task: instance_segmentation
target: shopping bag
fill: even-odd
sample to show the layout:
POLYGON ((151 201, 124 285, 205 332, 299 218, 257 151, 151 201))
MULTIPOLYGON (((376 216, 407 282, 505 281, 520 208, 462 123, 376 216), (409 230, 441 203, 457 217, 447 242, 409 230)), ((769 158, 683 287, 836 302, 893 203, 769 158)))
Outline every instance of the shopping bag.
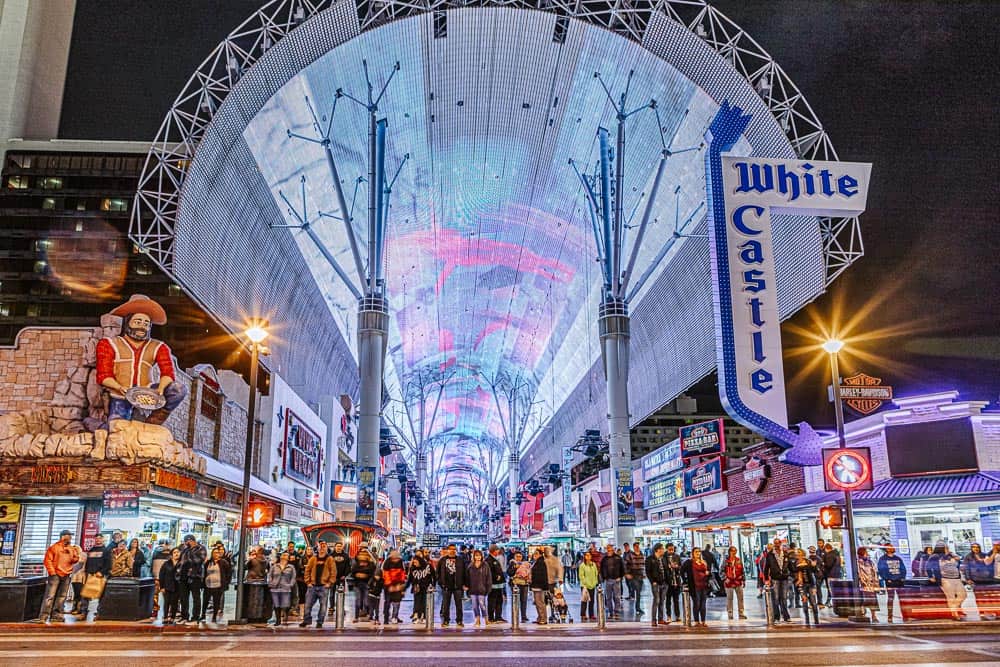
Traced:
POLYGON ((81 598, 92 599, 100 599, 106 584, 106 580, 103 576, 89 575, 81 591, 81 598))
POLYGON ((590 596, 589 589, 582 587, 581 596, 581 603, 586 603, 590 601, 590 596))

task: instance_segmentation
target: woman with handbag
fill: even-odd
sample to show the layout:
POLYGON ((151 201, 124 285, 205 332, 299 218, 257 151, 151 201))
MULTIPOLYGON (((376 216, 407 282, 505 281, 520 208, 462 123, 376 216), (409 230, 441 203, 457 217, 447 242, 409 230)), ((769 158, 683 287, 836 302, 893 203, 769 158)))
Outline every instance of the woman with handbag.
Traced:
MULTIPOLYGON (((522 552, 517 551, 508 564, 508 576, 514 593, 513 598, 517 599, 520 612, 520 619, 522 623, 528 623, 527 610, 527 604, 531 575, 531 564, 525 560, 522 552)), ((513 609, 512 614, 518 612, 513 609)))
POLYGON ((173 625, 178 614, 179 598, 180 585, 179 587, 180 561, 181 552, 179 548, 173 548, 170 553, 170 558, 164 561, 160 567, 158 576, 159 586, 164 596, 163 609, 163 625, 173 625))
POLYGON ((599 582, 598 568, 594 561, 591 553, 588 551, 583 553, 583 558, 578 567, 578 575, 581 592, 581 606, 580 611, 581 621, 587 620, 596 621, 595 608, 596 589, 599 582))
POLYGON ((291 600, 291 591, 295 583, 296 571, 290 560, 288 552, 282 552, 279 561, 272 566, 269 573, 268 584, 272 598, 275 616, 274 623, 276 627, 287 623, 288 616, 291 600))

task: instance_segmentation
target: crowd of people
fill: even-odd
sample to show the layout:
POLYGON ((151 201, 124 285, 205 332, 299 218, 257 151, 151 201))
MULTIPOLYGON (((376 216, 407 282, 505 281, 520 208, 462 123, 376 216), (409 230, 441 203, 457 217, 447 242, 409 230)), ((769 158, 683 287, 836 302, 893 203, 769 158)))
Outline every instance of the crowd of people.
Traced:
MULTIPOLYGON (((733 546, 720 556, 711 545, 686 551, 672 544, 607 546, 601 551, 593 541, 583 552, 544 546, 527 549, 502 549, 496 543, 483 550, 453 544, 433 553, 428 549, 389 550, 383 557, 363 542, 353 559, 340 542, 301 547, 290 541, 284 550, 251 547, 245 566, 245 581, 267 586, 276 627, 297 618, 299 627, 321 626, 334 608, 337 588, 348 585, 354 594, 352 623, 399 624, 402 598, 409 591, 414 601, 409 621, 423 624, 434 611, 430 591, 440 593, 440 625, 464 627, 464 603, 470 602, 475 626, 504 623, 505 600, 510 596, 512 613, 528 624, 529 599, 538 625, 573 620, 563 590, 568 584, 580 589, 579 621, 596 622, 598 593, 604 597, 606 620, 622 620, 627 602, 636 620, 647 616, 642 596, 648 582, 652 600, 647 620, 653 628, 681 621, 684 594, 690 599, 692 623, 705 627, 708 597, 725 597, 728 619, 747 619, 744 599, 747 577, 744 561, 733 546)), ((165 624, 216 623, 224 616, 225 594, 235 580, 235 559, 220 541, 208 548, 189 534, 176 547, 164 539, 147 551, 134 539, 127 541, 116 531, 107 543, 101 534, 86 552, 72 543, 72 534, 65 530, 44 556, 48 582, 40 617, 46 623, 59 618, 71 598, 73 615, 97 618, 105 584, 109 578, 151 576, 156 583, 152 616, 165 624)), ((1000 542, 985 554, 977 543, 961 559, 941 542, 914 555, 909 570, 890 544, 879 547, 883 552, 877 559, 863 546, 857 552, 861 605, 877 621, 878 593, 886 593, 887 621, 892 622, 895 600, 909 575, 941 588, 953 618, 961 620, 968 586, 1000 583, 1000 542)), ((844 578, 843 556, 835 546, 822 540, 806 549, 776 538, 753 561, 759 598, 769 593, 773 623, 791 623, 791 609, 799 610, 806 625, 819 624, 819 609, 831 604, 834 592, 831 582, 844 578)))

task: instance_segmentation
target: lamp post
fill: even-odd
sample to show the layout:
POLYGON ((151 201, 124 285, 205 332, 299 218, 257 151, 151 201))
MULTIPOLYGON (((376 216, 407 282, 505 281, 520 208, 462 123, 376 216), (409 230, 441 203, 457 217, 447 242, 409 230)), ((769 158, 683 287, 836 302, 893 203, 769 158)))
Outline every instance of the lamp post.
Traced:
POLYGON ((237 583, 236 608, 234 624, 246 624, 246 617, 244 611, 244 582, 247 545, 247 518, 249 506, 251 473, 254 439, 257 385, 259 356, 262 348, 261 344, 268 334, 266 321, 255 321, 245 330, 244 334, 250 342, 251 361, 250 372, 249 400, 247 410, 247 421, 241 501, 241 511, 238 544, 236 577, 237 583))
MULTIPOLYGON (((844 342, 835 338, 823 342, 822 349, 829 354, 830 361, 838 443, 839 448, 846 448, 843 407, 839 389, 840 383, 838 353, 844 348, 844 342)), ((860 585, 858 573, 857 548, 854 527, 854 516, 851 490, 844 490, 845 512, 844 522, 848 537, 849 558, 853 592, 860 595, 860 585)))

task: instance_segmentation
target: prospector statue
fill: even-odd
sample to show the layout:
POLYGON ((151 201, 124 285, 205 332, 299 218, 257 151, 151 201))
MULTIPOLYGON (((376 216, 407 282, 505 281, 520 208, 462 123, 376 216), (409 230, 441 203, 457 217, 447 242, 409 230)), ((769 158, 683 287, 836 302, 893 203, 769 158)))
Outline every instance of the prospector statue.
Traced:
POLYGON ((152 324, 163 325, 168 320, 162 306, 145 295, 135 294, 125 303, 112 310, 110 314, 122 317, 122 330, 119 336, 102 338, 98 343, 96 350, 96 379, 110 394, 108 422, 118 419, 131 420, 134 416, 134 407, 155 407, 145 420, 149 424, 162 424, 173 409, 183 401, 187 392, 186 388, 174 382, 175 372, 170 349, 164 342, 150 338, 152 324), (127 397, 128 391, 137 388, 153 389, 162 399, 146 391, 146 397, 134 392, 127 397), (159 380, 154 384, 151 373, 154 364, 159 372, 159 380))

